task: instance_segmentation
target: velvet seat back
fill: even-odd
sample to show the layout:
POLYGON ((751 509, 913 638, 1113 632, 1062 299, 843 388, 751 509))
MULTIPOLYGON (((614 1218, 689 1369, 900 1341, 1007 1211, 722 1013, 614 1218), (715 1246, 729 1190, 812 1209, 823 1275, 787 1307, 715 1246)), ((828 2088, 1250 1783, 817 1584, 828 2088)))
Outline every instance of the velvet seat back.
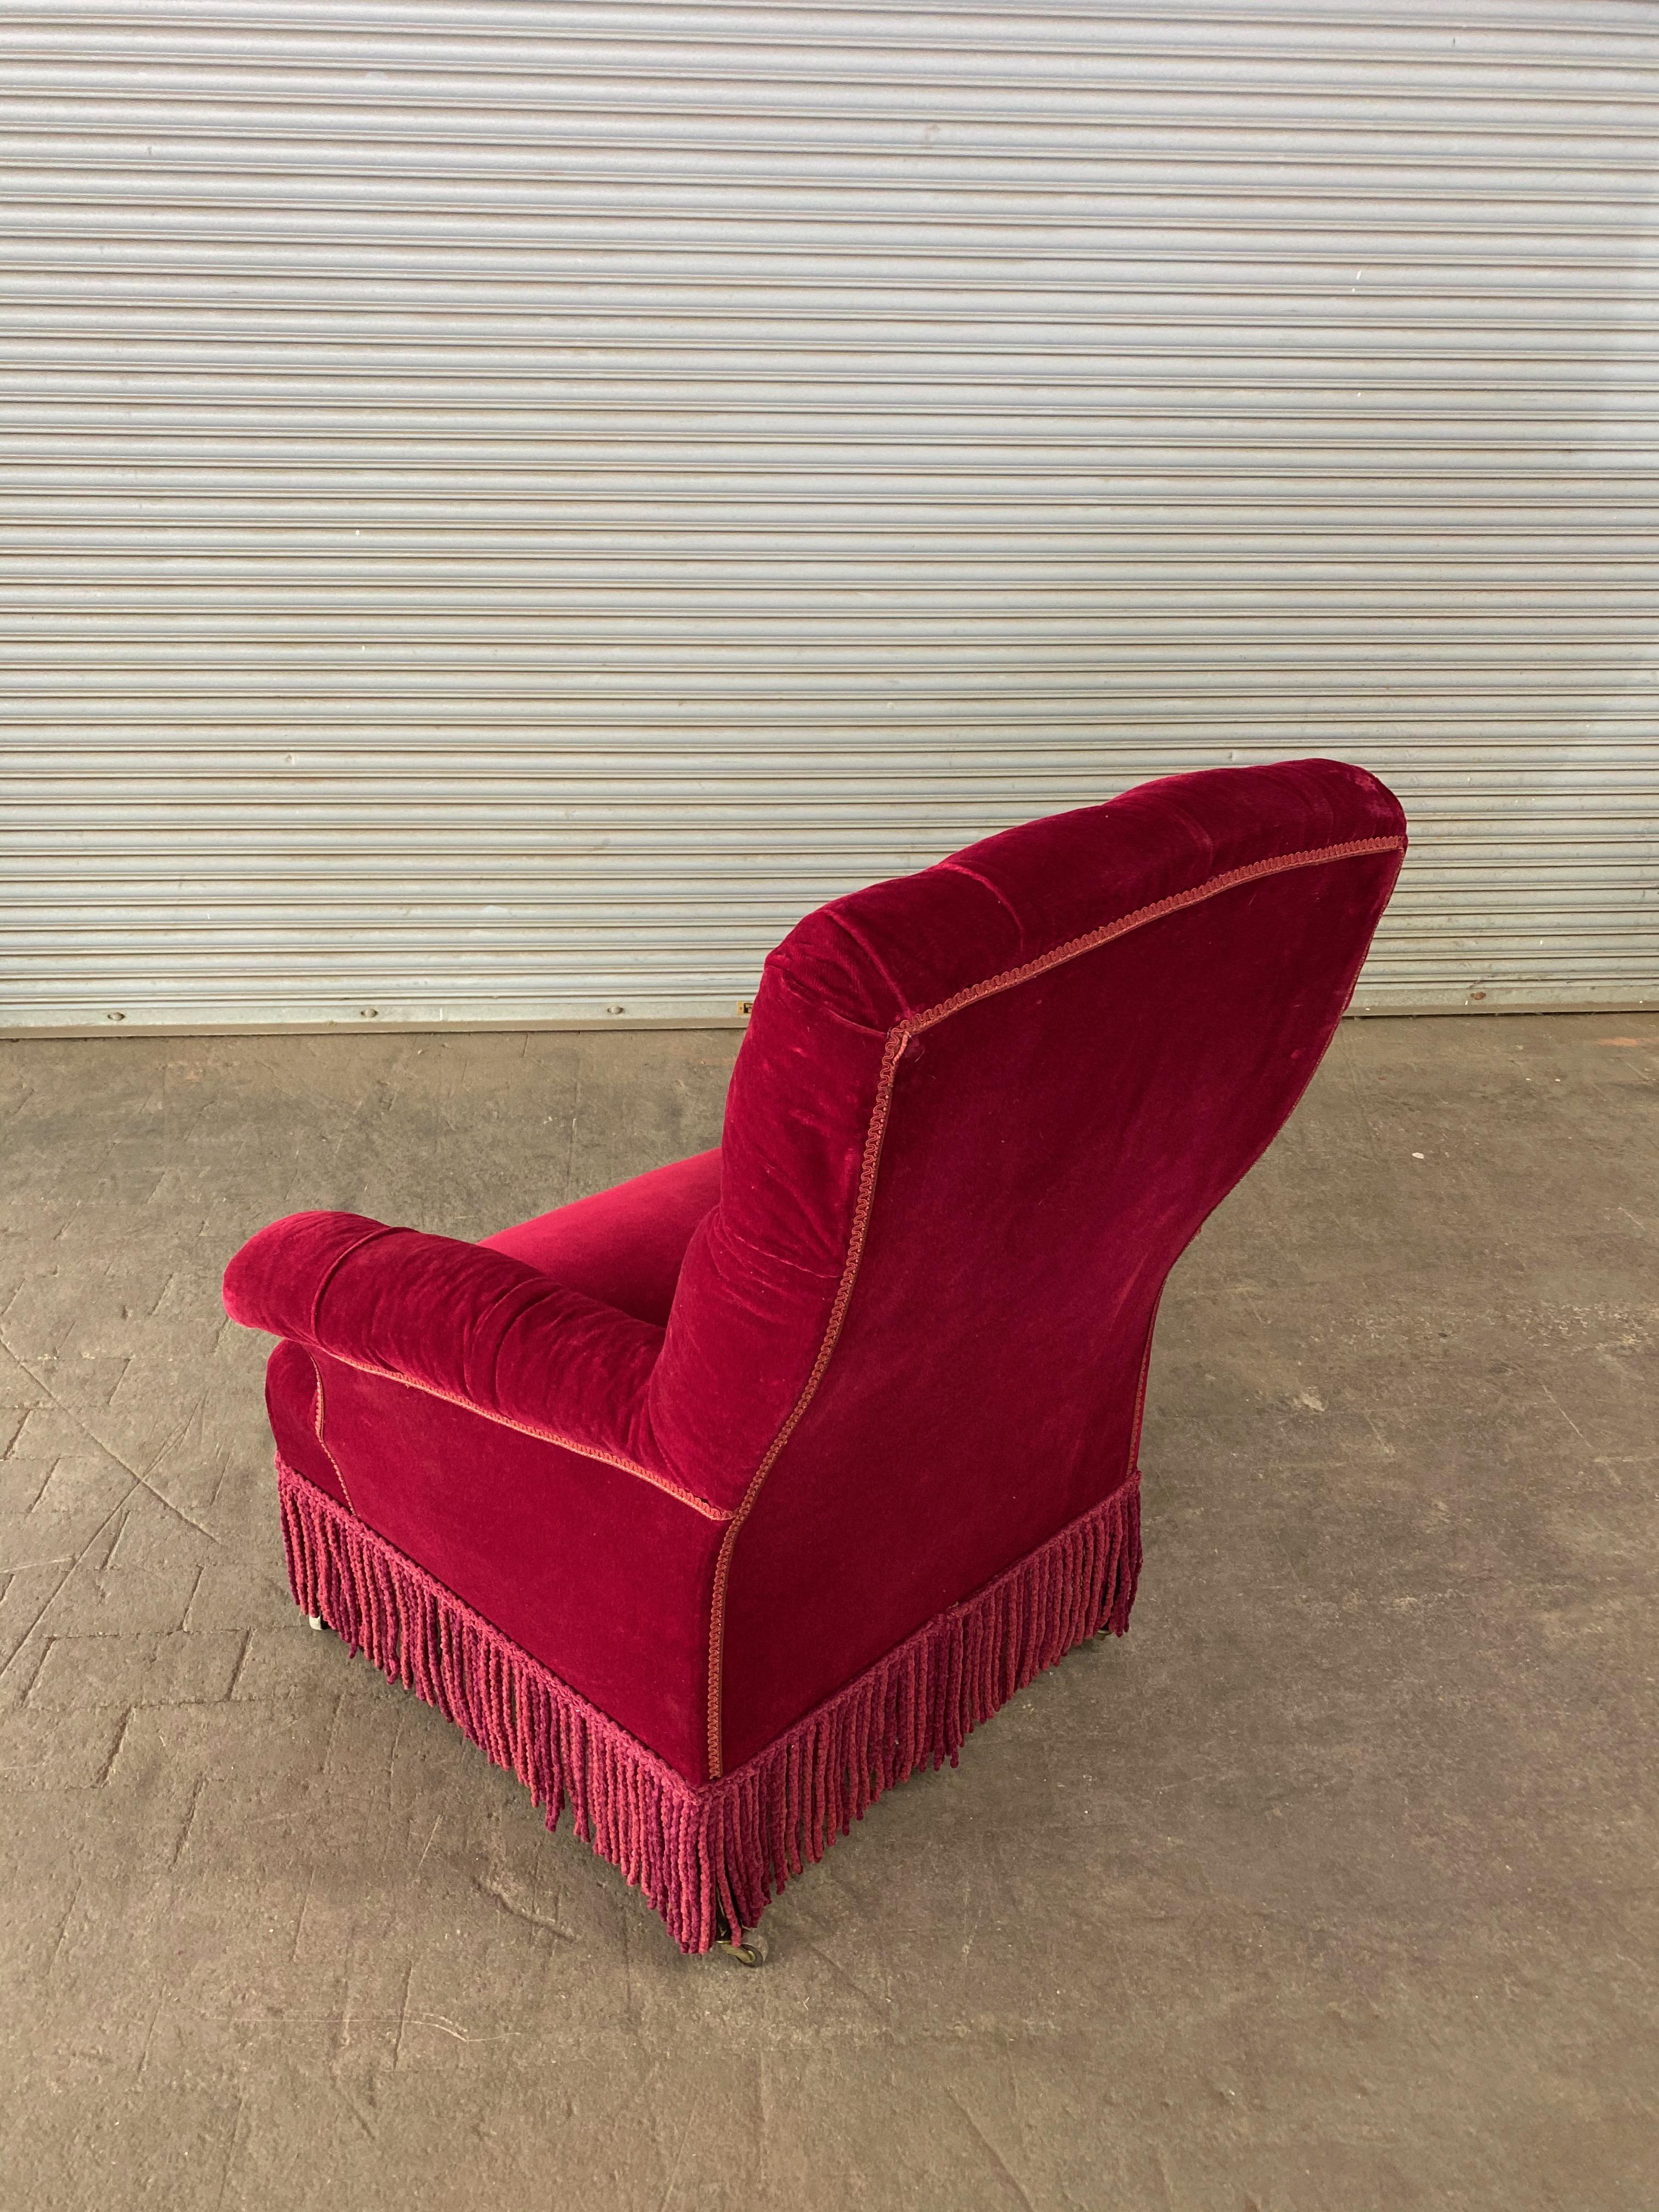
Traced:
POLYGON ((811 915, 771 957, 733 1076, 724 1133, 720 1202, 690 1240, 650 1392, 654 1443, 685 1481, 734 1508, 711 1599, 709 1770, 731 1769, 918 1627, 1132 1479, 1150 1334, 1164 1277, 1203 1219, 1264 1149, 1310 1079, 1346 1005, 1404 849, 1404 817, 1387 789, 1355 768, 1315 760, 1174 779, 991 839, 932 869, 860 892, 811 915))

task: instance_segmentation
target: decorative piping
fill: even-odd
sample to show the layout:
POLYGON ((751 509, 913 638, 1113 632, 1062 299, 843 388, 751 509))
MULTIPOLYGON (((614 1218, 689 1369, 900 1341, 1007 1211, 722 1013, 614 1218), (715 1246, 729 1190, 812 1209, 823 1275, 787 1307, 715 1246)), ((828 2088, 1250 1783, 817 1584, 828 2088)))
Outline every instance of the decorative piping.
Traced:
POLYGON ((349 1509, 356 1515, 356 1510, 343 1472, 328 1445, 325 1434, 325 1402, 322 1374, 315 1358, 307 1348, 306 1354, 312 1366, 314 1378, 313 1425, 316 1439, 337 1479, 349 1509))
POLYGON ((1007 989, 1146 924, 1248 881, 1340 859, 1404 848, 1405 838, 1396 835, 1297 852, 1237 867, 1189 890, 1139 908, 1024 963, 969 987, 921 1013, 906 1017, 901 1024, 913 1033, 928 1028, 969 1004, 1007 989))
POLYGON ((815 1363, 803 1389, 760 1463, 727 1528, 717 1559, 711 1602, 708 1717, 710 1775, 714 1778, 721 1772, 721 1677, 726 1594, 734 1541, 771 1468, 808 1407, 831 1357, 852 1293, 871 1208, 882 1142, 890 1101, 894 1072, 908 1038, 901 1025, 888 1033, 864 1149, 848 1251, 815 1363))
MULTIPOLYGON (((723 1645, 726 1593, 735 1540, 777 1458, 809 1407, 825 1371, 842 1328, 860 1262, 896 1068, 909 1038, 973 1003, 1007 989, 1158 919, 1249 881, 1350 857, 1405 849, 1405 836, 1397 834, 1305 850, 1244 865, 1137 909, 1020 965, 967 988, 921 1012, 905 1015, 889 1030, 867 1130, 848 1254, 820 1347, 806 1382, 767 1451, 727 1527, 717 1561, 711 1601, 708 1702, 708 1760, 711 1778, 722 1773, 723 1645)), ((1151 1352, 1149 1331, 1137 1404, 1137 1440, 1151 1352)))
POLYGON ((685 1504, 707 1519, 723 1523, 732 1519, 732 1509, 721 1507, 639 1463, 544 1428, 521 1423, 473 1401, 408 1376, 375 1366, 323 1346, 330 1358, 380 1380, 393 1382, 463 1408, 486 1420, 532 1437, 556 1444, 580 1456, 611 1465, 641 1480, 685 1504))

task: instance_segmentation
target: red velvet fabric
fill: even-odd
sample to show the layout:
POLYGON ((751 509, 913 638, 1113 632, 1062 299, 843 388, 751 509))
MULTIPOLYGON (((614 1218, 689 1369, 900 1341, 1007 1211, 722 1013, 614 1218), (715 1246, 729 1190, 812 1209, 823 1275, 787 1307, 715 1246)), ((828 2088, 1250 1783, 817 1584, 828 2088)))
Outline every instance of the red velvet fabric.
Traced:
POLYGON ((732 1083, 721 1149, 471 1246, 341 1214, 292 1216, 251 1240, 226 1276, 229 1310, 282 1336, 268 1390, 283 1455, 695 1784, 753 1757, 822 1698, 1121 1486, 1133 1474, 1140 1387, 1159 1288, 1184 1243, 1284 1122, 1330 1039, 1399 867, 1405 821, 1387 789, 1357 768, 1311 760, 1175 778, 987 840, 932 869, 852 895, 807 917, 769 959, 732 1083))
POLYGON ((633 1177, 623 1183, 485 1238, 483 1245, 526 1262, 548 1278, 646 1322, 662 1328, 667 1321, 687 1243, 694 1230, 720 1200, 720 1154, 718 1148, 633 1177))

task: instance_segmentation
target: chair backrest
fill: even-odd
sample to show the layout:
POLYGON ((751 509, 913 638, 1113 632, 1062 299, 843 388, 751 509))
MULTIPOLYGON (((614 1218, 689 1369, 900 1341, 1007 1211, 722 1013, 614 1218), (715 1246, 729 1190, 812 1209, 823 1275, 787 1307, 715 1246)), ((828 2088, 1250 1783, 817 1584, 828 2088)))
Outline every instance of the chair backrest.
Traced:
POLYGON ((723 1197, 688 1249, 652 1394, 656 1441, 690 1482, 742 1509, 715 1592, 714 1725, 729 1768, 917 1627, 1103 1498, 1133 1474, 1145 1367, 1159 1292, 1176 1257, 1286 1119, 1331 1039, 1402 860, 1405 817, 1387 788, 1358 768, 1319 759, 1174 777, 987 840, 916 875, 874 885, 809 915, 770 957, 731 1085, 723 1143, 723 1197))

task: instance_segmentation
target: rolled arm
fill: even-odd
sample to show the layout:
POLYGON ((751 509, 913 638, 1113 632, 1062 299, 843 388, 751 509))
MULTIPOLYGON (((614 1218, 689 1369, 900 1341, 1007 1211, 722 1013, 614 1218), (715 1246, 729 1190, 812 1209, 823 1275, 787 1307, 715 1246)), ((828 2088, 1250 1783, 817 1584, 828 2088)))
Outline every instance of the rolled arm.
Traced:
POLYGON ((662 1479, 647 1436, 646 1391, 665 1332, 557 1283, 518 1259, 487 1248, 345 1213, 317 1212, 288 1216, 258 1232, 232 1259, 224 1279, 224 1305, 235 1321, 472 1407, 482 1414, 662 1479))

